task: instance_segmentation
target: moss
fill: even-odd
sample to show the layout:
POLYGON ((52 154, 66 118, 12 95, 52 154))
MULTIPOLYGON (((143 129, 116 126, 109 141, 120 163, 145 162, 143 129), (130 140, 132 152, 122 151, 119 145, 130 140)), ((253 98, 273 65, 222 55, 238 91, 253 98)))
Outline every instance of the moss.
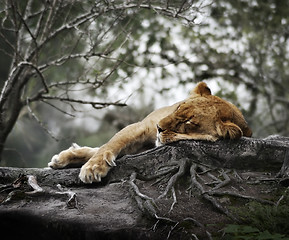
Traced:
POLYGON ((272 234, 267 230, 262 231, 257 228, 251 226, 243 225, 238 225, 228 224, 224 229, 222 240, 250 240, 289 240, 289 238, 287 237, 283 234, 276 233, 272 234))
MULTIPOLYGON (((254 201, 250 202, 244 206, 240 207, 233 207, 232 210, 246 226, 248 226, 258 230, 258 234, 265 233, 267 230, 270 234, 275 233, 281 236, 289 236, 289 195, 286 190, 281 200, 278 205, 268 205, 259 203, 254 201)), ((241 232, 247 229, 241 228, 236 227, 240 233, 241 232)), ((274 238, 263 238, 266 239, 276 239, 274 238)), ((282 238, 275 238, 278 239, 284 239, 282 238)), ((239 226, 238 224, 233 226, 239 226)))

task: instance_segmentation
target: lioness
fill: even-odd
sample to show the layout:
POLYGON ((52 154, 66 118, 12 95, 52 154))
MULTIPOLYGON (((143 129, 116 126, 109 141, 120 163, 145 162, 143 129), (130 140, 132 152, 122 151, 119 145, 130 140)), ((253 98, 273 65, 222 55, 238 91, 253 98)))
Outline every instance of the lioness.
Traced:
POLYGON ((153 112, 140 122, 129 125, 114 135, 109 142, 98 148, 82 147, 74 144, 68 149, 61 152, 57 155, 53 156, 48 166, 56 169, 65 167, 70 164, 84 164, 81 169, 79 176, 84 183, 100 182, 101 178, 106 176, 111 167, 116 166, 115 160, 118 156, 136 153, 145 145, 149 143, 154 143, 158 146, 167 143, 185 139, 189 139, 215 141, 219 139, 238 139, 243 136, 250 137, 252 133, 240 110, 234 105, 216 96, 211 95, 211 92, 205 82, 199 82, 188 98, 171 106, 159 109, 153 112))

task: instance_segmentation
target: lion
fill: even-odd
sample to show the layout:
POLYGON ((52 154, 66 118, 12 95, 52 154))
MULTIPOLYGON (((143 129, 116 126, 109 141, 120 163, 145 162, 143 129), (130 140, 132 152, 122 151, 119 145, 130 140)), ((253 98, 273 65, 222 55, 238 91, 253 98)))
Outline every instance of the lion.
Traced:
POLYGON ((80 171, 79 178, 85 183, 100 182, 102 178, 106 176, 110 169, 116 165, 115 160, 119 157, 128 154, 134 154, 139 152, 144 146, 153 145, 159 146, 165 144, 181 140, 189 139, 210 141, 214 142, 220 139, 238 139, 243 136, 248 137, 252 137, 252 132, 240 110, 236 106, 231 103, 211 94, 211 91, 205 82, 199 82, 187 99, 167 107, 164 107, 154 111, 141 121, 127 126, 117 133, 105 144, 98 148, 81 147, 76 144, 72 144, 70 148, 59 153, 53 156, 48 166, 54 169, 63 168, 73 164, 83 164, 80 171))

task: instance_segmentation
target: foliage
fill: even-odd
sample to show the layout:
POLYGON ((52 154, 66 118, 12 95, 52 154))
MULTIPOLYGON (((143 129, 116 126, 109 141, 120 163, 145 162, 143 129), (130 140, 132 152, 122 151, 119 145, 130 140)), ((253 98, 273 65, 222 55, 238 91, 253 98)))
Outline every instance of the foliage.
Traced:
MULTIPOLYGON (((143 81, 147 81, 147 73, 157 83, 159 92, 163 93, 178 88, 181 84, 187 88, 192 86, 192 82, 203 81, 210 81, 219 89, 218 94, 223 96, 242 108, 246 118, 253 129, 256 137, 274 134, 288 135, 289 131, 288 119, 289 115, 287 110, 289 102, 289 96, 287 91, 288 85, 289 47, 289 30, 288 26, 289 18, 287 13, 289 8, 288 1, 278 1, 274 0, 266 1, 259 0, 253 1, 244 1, 218 0, 209 5, 210 15, 203 12, 204 18, 203 22, 192 26, 181 25, 177 22, 168 20, 162 16, 154 16, 152 12, 142 12, 130 22, 135 26, 135 31, 131 32, 131 39, 126 42, 122 53, 127 57, 127 66, 122 65, 121 71, 126 72, 126 76, 130 76, 141 66, 148 69, 143 81), (166 78, 166 84, 162 81, 166 78)), ((128 77, 129 82, 135 79, 128 77)))
POLYGON ((261 231, 257 228, 249 226, 243 225, 237 225, 229 224, 223 229, 224 233, 224 235, 221 240, 288 240, 289 238, 282 234, 271 234, 268 230, 262 231, 261 231))
POLYGON ((289 18, 287 12, 289 5, 288 1, 284 0, 280 1, 271 0, 265 1, 258 0, 254 1, 226 1, 218 0, 212 8, 211 15, 216 22, 215 30, 219 32, 211 37, 213 44, 207 44, 209 49, 217 49, 213 46, 218 46, 217 53, 209 55, 209 59, 216 58, 216 63, 211 65, 210 72, 218 71, 222 74, 213 74, 214 77, 219 76, 232 82, 238 85, 244 85, 250 93, 250 105, 248 109, 248 115, 255 118, 251 125, 255 130, 255 134, 265 136, 268 134, 277 133, 287 135, 289 130, 288 119, 288 93, 286 90, 289 86, 287 81, 289 74, 287 65, 289 65, 288 58, 289 54, 288 47, 289 28, 288 27, 289 18))
POLYGON ((289 236, 289 224, 288 220, 289 216, 289 208, 287 204, 283 204, 277 207, 273 206, 264 205, 259 203, 251 202, 246 206, 237 211, 242 220, 256 227, 262 231, 269 230, 267 231, 285 234, 289 236))
POLYGON ((273 206, 259 203, 253 201, 241 207, 236 207, 232 208, 233 210, 243 223, 245 225, 227 225, 224 229, 225 236, 228 237, 223 239, 289 239, 289 206, 288 208, 289 196, 286 190, 283 195, 279 199, 278 204, 273 206))

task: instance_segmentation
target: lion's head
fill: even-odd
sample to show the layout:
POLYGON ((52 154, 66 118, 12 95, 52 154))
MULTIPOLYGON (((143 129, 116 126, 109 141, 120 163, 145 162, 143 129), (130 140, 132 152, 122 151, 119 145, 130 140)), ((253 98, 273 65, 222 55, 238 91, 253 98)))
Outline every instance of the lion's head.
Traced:
POLYGON ((192 92, 190 97, 185 101, 179 105, 177 109, 171 114, 159 121, 158 126, 158 136, 157 143, 158 145, 185 139, 191 139, 215 141, 222 138, 229 139, 237 139, 243 136, 250 137, 252 133, 239 109, 234 105, 216 96, 211 95, 211 91, 204 82, 200 82, 192 92))

